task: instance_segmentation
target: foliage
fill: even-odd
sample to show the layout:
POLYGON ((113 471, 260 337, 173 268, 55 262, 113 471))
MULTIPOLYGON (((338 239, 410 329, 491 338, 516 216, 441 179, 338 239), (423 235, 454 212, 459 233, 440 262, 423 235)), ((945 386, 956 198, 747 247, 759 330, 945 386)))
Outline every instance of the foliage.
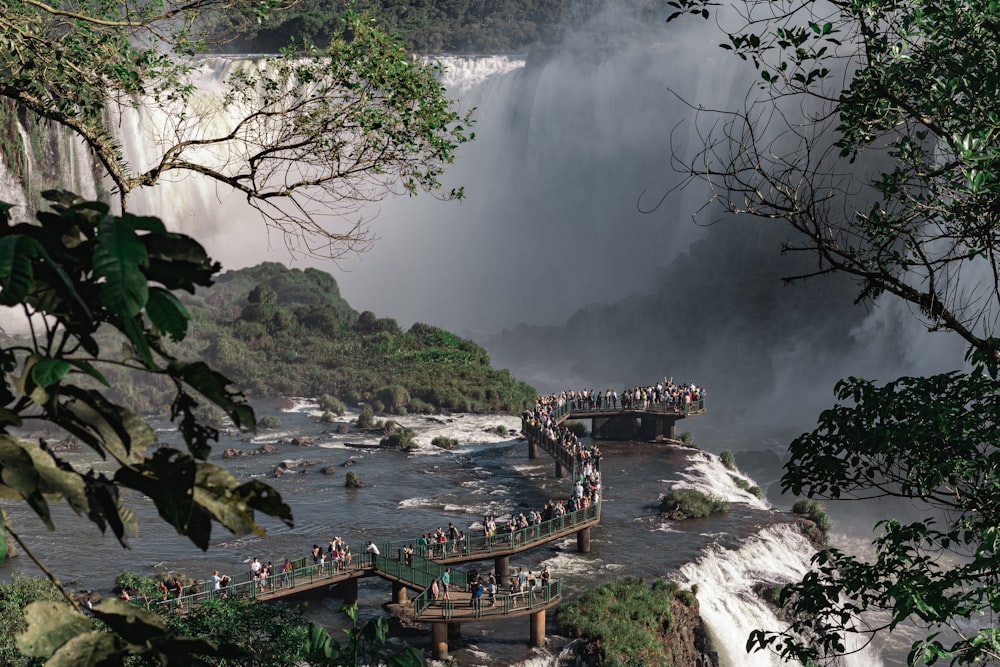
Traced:
POLYGON ((683 432, 678 435, 678 439, 686 446, 691 447, 695 447, 693 434, 690 432, 683 432))
MULTIPOLYGON (((353 5, 375 17, 387 31, 400 34, 410 49, 423 53, 523 53, 530 48, 551 43, 559 38, 561 27, 572 18, 564 0, 496 0, 486 3, 469 0, 456 0, 446 3, 400 2, 392 0, 357 0, 353 5)), ((318 44, 325 43, 337 28, 337 19, 343 15, 346 3, 339 0, 319 0, 301 3, 287 11, 273 14, 258 24, 246 25, 245 19, 232 28, 223 22, 216 30, 229 40, 225 46, 239 53, 274 52, 285 46, 291 38, 308 40, 318 44)), ((579 13, 592 14, 599 2, 575 3, 579 13)))
MULTIPOLYGON (((152 501, 165 521, 205 550, 215 521, 235 534, 264 533, 253 517, 258 510, 291 524, 291 511, 272 488, 256 480, 241 483, 229 472, 206 461, 219 431, 198 419, 196 397, 221 408, 236 427, 254 429, 254 413, 241 394, 230 389, 228 380, 202 362, 183 362, 166 351, 165 338, 184 339, 189 315, 171 291, 208 284, 218 268, 192 238, 167 232, 158 218, 110 215, 105 204, 83 201, 66 192, 49 192, 55 211, 38 213, 40 225, 10 224, 7 205, 0 206, 0 303, 19 308, 34 324, 34 335, 23 344, 13 343, 0 349, 0 465, 3 483, 0 492, 5 499, 25 502, 50 529, 55 529, 48 503, 65 500, 74 511, 104 531, 110 530, 124 547, 136 528, 135 514, 123 504, 123 490, 135 491, 152 501), (108 384, 102 369, 118 366, 162 378, 173 385, 171 416, 177 423, 188 452, 165 447, 146 454, 155 437, 151 426, 92 387, 108 384), (75 469, 40 442, 21 441, 12 432, 27 420, 44 423, 78 439, 114 466, 113 476, 75 469), (99 328, 116 333, 116 345, 103 345, 94 334, 99 328)), ((87 656, 156 651, 177 657, 193 646, 181 637, 167 650, 160 623, 145 617, 133 617, 112 600, 95 607, 94 615, 119 635, 90 630, 90 621, 78 610, 68 613, 54 611, 50 603, 37 603, 27 608, 28 630, 18 638, 26 655, 40 658, 55 653, 59 659, 92 665, 87 656)), ((6 534, 18 539, 8 525, 6 534)))
POLYGON ((648 586, 641 579, 630 577, 610 582, 582 594, 577 600, 559 607, 556 617, 561 631, 571 637, 585 637, 596 644, 596 667, 663 665, 668 663, 663 643, 663 634, 672 627, 671 601, 680 593, 676 583, 658 579, 648 586))
POLYGON ((342 400, 329 394, 323 394, 319 400, 319 407, 326 412, 332 413, 338 416, 345 414, 347 411, 347 406, 342 400))
POLYGON ((730 471, 736 471, 737 467, 735 462, 735 458, 733 454, 730 450, 724 450, 720 455, 720 460, 723 465, 730 471))
POLYGON ((458 444, 458 440, 447 436, 435 436, 431 442, 432 445, 446 450, 453 450, 458 444))
MULTIPOLYGON (((441 192, 440 176, 454 159, 456 148, 471 138, 469 115, 461 116, 437 79, 438 66, 412 59, 400 41, 387 36, 372 20, 349 10, 331 15, 322 48, 300 41, 283 53, 232 68, 221 90, 214 92, 197 85, 198 53, 208 49, 202 30, 224 15, 237 33, 298 3, 277 1, 207 0, 192 3, 139 1, 81 3, 68 10, 41 2, 1 1, 4 47, 0 52, 0 94, 34 116, 57 124, 86 143, 111 182, 124 211, 128 196, 139 188, 196 174, 239 196, 261 212, 268 224, 285 234, 290 247, 306 253, 335 257, 367 247, 373 239, 360 208, 394 193, 441 192), (156 117, 157 134, 149 139, 151 155, 141 162, 127 161, 112 128, 129 115, 156 117)), ((440 193, 443 198, 461 198, 461 189, 440 193)))
POLYGON ((509 435, 509 431, 507 427, 503 424, 499 424, 492 428, 493 433, 499 436, 505 437, 509 435))
POLYGON ((586 425, 583 421, 577 420, 568 420, 562 425, 572 433, 578 437, 585 437, 589 433, 586 425))
POLYGON ((416 434, 415 429, 407 427, 400 427, 394 424, 386 430, 389 431, 386 437, 380 440, 380 445, 384 447, 388 447, 405 451, 413 451, 419 447, 414 441, 416 434))
POLYGON ((372 428, 374 425, 374 410, 366 403, 362 408, 357 421, 358 428, 365 429, 372 428))
POLYGON ((63 594, 49 579, 40 577, 24 577, 15 572, 10 582, 0 582, 0 664, 9 665, 39 665, 43 662, 38 659, 27 660, 16 647, 15 637, 26 629, 24 610, 30 603, 41 601, 55 602, 64 601, 63 594))
POLYGON ((360 478, 356 472, 352 471, 347 471, 345 478, 345 486, 348 488, 359 488, 363 486, 363 484, 360 478))
POLYGON ((273 429, 280 428, 282 423, 279 417, 272 415, 264 415, 257 421, 258 428, 265 429, 273 429))
POLYGON ((762 498, 763 493, 759 486, 754 485, 742 477, 735 475, 730 475, 730 477, 735 484, 741 489, 753 495, 758 498, 762 498))
MULTIPOLYGON (((724 47, 755 68, 759 85, 740 110, 703 111, 704 150, 687 161, 690 176, 710 182, 714 198, 730 211, 781 221, 795 234, 784 250, 813 257, 814 268, 786 280, 837 273, 855 278, 859 303, 890 297, 901 300, 931 331, 950 331, 967 344, 971 370, 919 378, 900 378, 880 386, 858 377, 841 381, 836 388, 837 405, 821 414, 816 429, 793 441, 781 488, 813 498, 901 498, 921 509, 922 518, 908 522, 890 517, 876 524, 875 555, 866 562, 830 547, 819 552, 804 580, 782 590, 793 621, 787 632, 755 631, 747 645, 806 662, 837 656, 847 649, 846 635, 861 635, 861 641, 909 622, 924 630, 911 646, 908 662, 963 664, 1000 661, 1000 638, 995 621, 1000 605, 996 591, 998 434, 996 400, 999 391, 1000 341, 995 337, 1000 290, 998 218, 1000 195, 1000 96, 1000 73, 995 56, 1000 44, 1000 9, 996 3, 955 0, 832 3, 746 0, 736 14, 742 18, 724 30, 724 47), (882 625, 862 617, 868 612, 885 612, 882 625)), ((711 0, 672 0, 673 19, 692 14, 709 18, 717 4, 711 0)))
POLYGON ((679 519, 702 518, 718 513, 727 512, 729 508, 728 503, 723 500, 712 497, 698 490, 686 488, 674 488, 661 499, 661 512, 668 513, 679 519))
MULTIPOLYGON (((290 395, 323 397, 322 409, 363 403, 376 412, 399 414, 444 410, 517 412, 532 404, 537 393, 530 386, 514 379, 508 371, 493 369, 485 349, 439 328, 417 323, 404 333, 392 319, 376 317, 372 312, 357 313, 341 298, 335 278, 314 269, 301 271, 270 263, 223 274, 217 285, 183 301, 192 314, 193 326, 186 345, 219 368, 250 394, 260 396, 290 395), (269 287, 267 299, 261 303, 257 289, 269 287)), ((127 397, 147 402, 167 388, 151 387, 127 397)), ((135 388, 135 379, 121 385, 135 388)))

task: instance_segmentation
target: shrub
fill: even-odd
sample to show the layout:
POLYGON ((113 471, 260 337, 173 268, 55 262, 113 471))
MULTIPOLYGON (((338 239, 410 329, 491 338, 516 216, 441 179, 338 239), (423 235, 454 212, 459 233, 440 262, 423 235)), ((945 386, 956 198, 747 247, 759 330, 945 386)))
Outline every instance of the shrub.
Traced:
POLYGON ((492 430, 496 435, 508 437, 509 433, 508 429, 504 424, 500 424, 495 426, 492 430))
POLYGON ((325 412, 329 412, 339 416, 345 414, 347 411, 347 406, 342 400, 330 394, 325 394, 319 398, 319 407, 325 412))
POLYGON ((582 421, 574 420, 568 420, 562 425, 577 437, 583 437, 588 434, 588 430, 586 426, 582 421))
POLYGON ((273 429, 281 427, 281 420, 277 416, 269 415, 265 415, 258 420, 258 427, 264 429, 273 429))
POLYGON ((792 512, 807 519, 813 523, 819 535, 809 535, 821 542, 825 542, 831 527, 830 518, 821 502, 808 499, 801 499, 793 503, 792 512))
POLYGON ((374 416, 375 414, 373 409, 369 404, 365 404, 362 408, 357 421, 357 427, 364 429, 372 428, 374 425, 374 416))
POLYGON ((678 435, 678 439, 686 446, 695 447, 694 438, 692 432, 683 432, 678 435))
POLYGON ((333 423, 337 421, 337 416, 333 413, 327 409, 321 416, 319 421, 323 423, 333 423))
POLYGON ((360 478, 355 471, 350 471, 346 473, 345 480, 345 486, 348 488, 359 488, 363 486, 360 478))
POLYGON ((737 471, 734 454, 729 450, 724 450, 720 455, 720 461, 728 470, 733 471, 737 471))
POLYGON ((750 493, 758 498, 762 498, 762 490, 757 486, 752 484, 743 478, 736 475, 730 475, 730 477, 739 488, 750 493))
POLYGON ((584 593, 575 601, 558 608, 557 619, 561 631, 573 638, 586 637, 597 647, 596 665, 669 665, 662 633, 673 625, 670 603, 678 588, 676 583, 658 579, 648 586, 640 579, 630 577, 608 583, 584 593))
POLYGON ((412 398, 408 407, 410 413, 427 414, 436 412, 436 408, 432 405, 419 398, 412 398))
POLYGON ((432 445, 447 450, 451 450, 459 444, 457 439, 445 436, 436 436, 431 442, 432 445))
POLYGON ((715 513, 728 512, 729 504, 723 500, 709 496, 702 492, 692 489, 680 488, 671 490, 661 501, 661 511, 670 514, 678 519, 703 518, 715 513))
POLYGON ((380 446, 398 449, 405 451, 412 451, 419 448, 413 439, 417 433, 414 429, 405 427, 400 427, 393 422, 388 422, 387 431, 390 434, 380 440, 380 446))

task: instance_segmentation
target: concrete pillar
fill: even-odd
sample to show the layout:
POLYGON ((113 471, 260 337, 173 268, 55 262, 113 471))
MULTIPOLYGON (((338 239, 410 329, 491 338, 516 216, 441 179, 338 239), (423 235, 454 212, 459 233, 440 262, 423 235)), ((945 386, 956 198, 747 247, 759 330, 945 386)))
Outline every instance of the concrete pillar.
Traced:
POLYGON ((494 560, 494 573, 498 581, 498 589, 500 586, 500 582, 509 576, 509 556, 497 556, 494 560))
POLYGON ((431 624, 431 646, 433 659, 438 660, 448 660, 448 624, 443 622, 435 622, 431 624))
POLYGON ((557 460, 555 462, 555 478, 564 478, 566 475, 566 471, 562 464, 557 460))
POLYGON ((592 420, 591 434, 594 439, 602 439, 604 436, 606 426, 609 421, 609 417, 594 417, 592 420))
POLYGON ((538 449, 538 445, 536 441, 529 439, 528 442, 528 453, 529 459, 537 459, 539 454, 538 449))
POLYGON ((529 646, 534 647, 544 647, 545 639, 546 612, 543 608, 543 610, 530 614, 529 620, 530 626, 529 646))
POLYGON ((344 604, 348 605, 357 603, 358 599, 358 580, 355 578, 350 578, 342 584, 344 593, 343 596, 344 600, 344 604))
POLYGON ((407 603, 407 590, 405 586, 398 582, 392 582, 392 603, 402 605, 407 603))
POLYGON ((590 527, 587 527, 576 532, 577 544, 577 553, 590 553, 590 527))

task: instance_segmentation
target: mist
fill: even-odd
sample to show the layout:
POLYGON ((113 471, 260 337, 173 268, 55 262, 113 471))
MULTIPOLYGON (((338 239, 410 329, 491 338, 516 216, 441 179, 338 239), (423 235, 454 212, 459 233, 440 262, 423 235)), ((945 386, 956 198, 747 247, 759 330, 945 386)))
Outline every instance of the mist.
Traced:
MULTIPOLYGON (((161 216, 172 228, 195 235, 227 270, 269 261, 320 268, 335 276, 352 307, 396 319, 403 328, 422 321, 476 340, 489 350, 492 362, 544 392, 571 387, 623 387, 670 377, 708 387, 709 415, 681 426, 710 435, 708 448, 784 448, 789 438, 813 426, 818 412, 832 403, 834 382, 851 374, 879 380, 962 367, 964 347, 952 336, 927 333, 908 309, 891 300, 855 307, 855 287, 842 278, 824 278, 784 286, 780 278, 807 270, 800 259, 781 257, 780 248, 790 232, 777 223, 729 217, 705 206, 711 194, 697 182, 681 189, 670 151, 693 152, 701 145, 691 105, 722 110, 741 105, 756 73, 716 46, 721 37, 714 22, 695 20, 669 24, 638 2, 618 2, 547 51, 508 57, 444 58, 446 88, 462 109, 475 109, 475 140, 461 147, 443 187, 465 187, 464 202, 442 202, 429 195, 391 198, 364 211, 378 240, 368 252, 332 261, 294 254, 241 198, 193 175, 147 189, 129 203, 135 212, 161 216)), ((80 148, 68 147, 44 162, 72 170, 54 182, 33 183, 28 194, 0 179, 0 192, 7 201, 28 202, 44 187, 70 185, 89 197, 101 189, 88 184, 80 148)), ((117 124, 129 161, 141 168, 157 157, 133 138, 165 131, 162 117, 125 115, 117 124)), ((198 88, 209 92, 223 79, 233 59, 209 59, 199 72, 198 88)))

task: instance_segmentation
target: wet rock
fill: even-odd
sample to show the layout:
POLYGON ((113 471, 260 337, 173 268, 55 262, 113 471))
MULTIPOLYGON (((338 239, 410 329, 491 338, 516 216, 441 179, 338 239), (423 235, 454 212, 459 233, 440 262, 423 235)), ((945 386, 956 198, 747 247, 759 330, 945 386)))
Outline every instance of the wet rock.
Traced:
POLYGON ((294 446, 316 446, 316 440, 310 437, 301 436, 292 439, 290 443, 294 446))
POLYGON ((342 435, 348 434, 351 432, 351 428, 349 424, 345 423, 339 423, 336 429, 336 433, 342 435))
POLYGON ((336 473, 336 467, 332 466, 327 466, 321 469, 321 470, 324 474, 328 475, 332 475, 336 473))
POLYGON ((261 455, 273 454, 276 450, 275 446, 271 444, 263 444, 256 449, 247 451, 236 448, 228 448, 223 451, 223 459, 240 458, 261 455))

